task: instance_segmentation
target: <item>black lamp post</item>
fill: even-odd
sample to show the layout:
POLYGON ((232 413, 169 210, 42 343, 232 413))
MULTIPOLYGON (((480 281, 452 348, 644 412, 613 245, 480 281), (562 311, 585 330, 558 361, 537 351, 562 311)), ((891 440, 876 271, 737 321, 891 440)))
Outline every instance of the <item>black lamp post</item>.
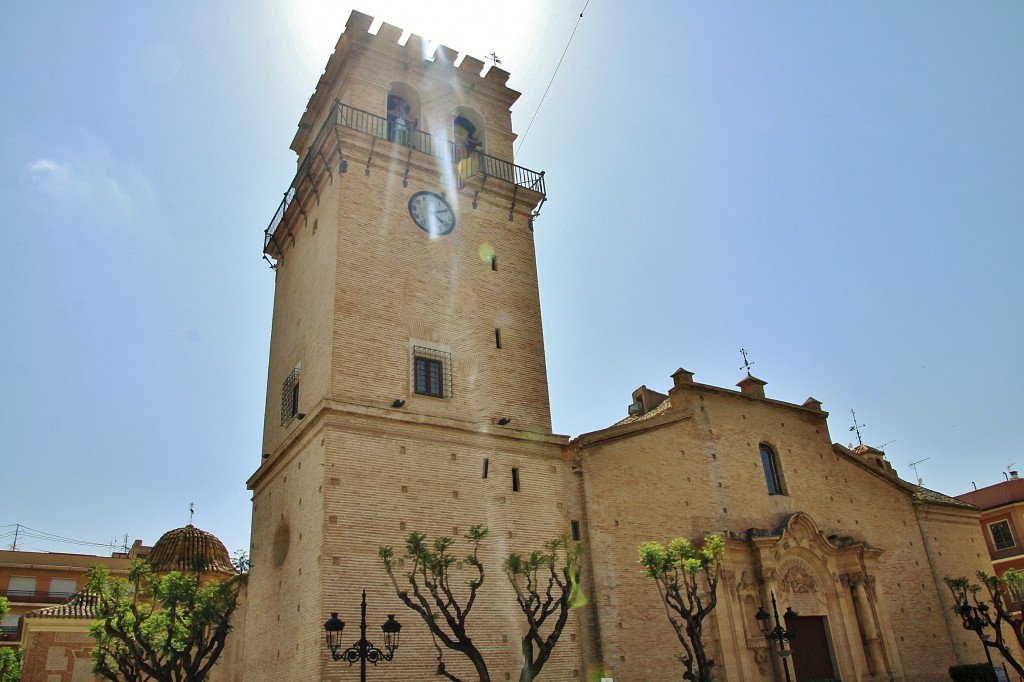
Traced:
POLYGON ((787 627, 783 628, 778 612, 774 591, 770 592, 775 624, 775 628, 771 627, 770 616, 763 605, 757 610, 756 619, 763 634, 768 640, 776 642, 779 647, 778 655, 782 658, 786 682, 792 682, 788 664, 788 658, 792 653, 790 649, 786 648, 785 644, 795 639, 795 619, 799 615, 788 606, 783 618, 787 627))
POLYGON ((989 624, 988 612, 989 608, 985 602, 978 602, 977 606, 972 606, 965 598, 955 609, 962 619, 962 624, 964 629, 976 632, 982 641, 987 660, 989 666, 993 668, 993 665, 987 642, 989 636, 984 632, 987 628, 989 624))
POLYGON ((361 612, 361 637, 355 644, 340 652, 342 632, 345 624, 338 617, 338 612, 331 612, 331 618, 324 623, 327 647, 334 661, 345 660, 350 664, 360 661, 360 682, 366 682, 366 661, 370 661, 375 667, 379 660, 391 661, 399 643, 401 624, 394 619, 394 614, 389 614, 387 620, 382 626, 385 652, 374 646, 366 638, 366 597, 365 589, 362 593, 361 612))

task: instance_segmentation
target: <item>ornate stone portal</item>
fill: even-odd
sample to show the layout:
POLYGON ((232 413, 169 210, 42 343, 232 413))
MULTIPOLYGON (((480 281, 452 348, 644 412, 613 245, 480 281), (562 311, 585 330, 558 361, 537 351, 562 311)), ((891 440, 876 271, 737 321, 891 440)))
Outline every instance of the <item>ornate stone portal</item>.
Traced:
POLYGON ((825 643, 801 642, 799 635, 793 645, 792 663, 799 666, 802 656, 810 656, 807 646, 825 646, 829 651, 813 651, 814 656, 830 658, 834 678, 846 680, 903 679, 893 632, 882 600, 874 588, 873 575, 881 552, 851 538, 825 537, 811 517, 801 512, 787 517, 777 529, 750 529, 747 539, 731 538, 727 550, 731 570, 722 577, 729 594, 729 609, 739 609, 733 618, 719 620, 719 624, 732 623, 734 632, 722 632, 723 647, 733 645, 746 650, 736 652, 744 670, 739 671, 741 679, 784 679, 781 660, 762 634, 754 616, 759 606, 770 604, 770 595, 774 591, 781 613, 789 606, 801 616, 800 622, 810 625, 813 620, 824 624, 825 643))

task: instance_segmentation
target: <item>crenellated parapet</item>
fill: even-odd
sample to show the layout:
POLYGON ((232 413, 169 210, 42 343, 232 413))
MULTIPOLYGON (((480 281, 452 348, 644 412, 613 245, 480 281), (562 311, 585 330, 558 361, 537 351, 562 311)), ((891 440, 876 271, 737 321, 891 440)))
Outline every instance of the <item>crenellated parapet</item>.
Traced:
POLYGON ((511 128, 510 108, 521 94, 506 85, 510 74, 494 65, 441 44, 430 47, 430 41, 413 33, 402 43, 403 29, 387 23, 382 23, 375 34, 370 31, 375 18, 357 11, 353 11, 307 105, 291 147, 301 157, 306 153, 335 100, 377 115, 386 116, 386 95, 396 83, 416 89, 422 109, 414 119, 418 127, 434 135, 444 136, 450 126, 450 115, 463 107, 473 109, 487 128, 487 152, 497 157, 511 160, 514 137, 511 128), (354 61, 372 60, 373 69, 360 69, 357 77, 353 73, 354 61), (368 82, 366 74, 373 74, 376 80, 368 82))

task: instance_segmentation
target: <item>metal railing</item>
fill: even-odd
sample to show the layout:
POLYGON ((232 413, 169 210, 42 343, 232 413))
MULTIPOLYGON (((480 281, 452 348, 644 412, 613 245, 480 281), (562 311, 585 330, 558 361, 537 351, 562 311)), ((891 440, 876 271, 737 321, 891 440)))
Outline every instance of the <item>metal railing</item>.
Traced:
POLYGON ((48 602, 63 602, 75 593, 73 592, 40 591, 30 590, 0 590, 0 596, 4 596, 13 602, 29 602, 33 603, 48 602))
POLYGON ((364 133, 454 164, 462 180, 482 175, 485 180, 492 177, 545 195, 544 173, 535 171, 516 165, 509 161, 467 148, 449 140, 435 137, 421 130, 409 127, 398 121, 373 114, 336 101, 332 109, 307 152, 293 180, 265 232, 265 248, 273 238, 298 190, 299 186, 310 173, 316 160, 320 157, 330 131, 337 125, 364 133))

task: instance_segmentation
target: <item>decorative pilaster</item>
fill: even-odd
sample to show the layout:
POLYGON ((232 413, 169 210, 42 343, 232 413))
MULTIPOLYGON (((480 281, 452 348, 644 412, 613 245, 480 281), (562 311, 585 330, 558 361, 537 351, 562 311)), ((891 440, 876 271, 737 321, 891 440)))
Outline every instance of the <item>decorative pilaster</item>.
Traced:
POLYGON ((853 598, 854 608, 864 646, 869 673, 873 676, 885 674, 886 670, 884 652, 876 623, 874 617, 870 598, 866 585, 868 578, 862 573, 849 573, 843 575, 843 582, 851 589, 853 598))

